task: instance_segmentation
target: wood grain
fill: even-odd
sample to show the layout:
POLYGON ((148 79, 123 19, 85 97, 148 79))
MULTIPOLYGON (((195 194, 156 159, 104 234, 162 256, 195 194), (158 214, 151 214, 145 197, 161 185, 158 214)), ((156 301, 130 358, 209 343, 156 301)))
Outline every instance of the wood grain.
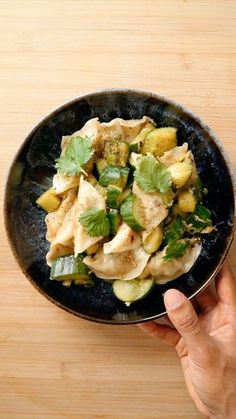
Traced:
MULTIPOLYGON (((235 133, 236 129, 235 107, 236 99, 236 2, 232 0, 182 0, 144 0, 46 1, 0 0, 0 15, 0 119, 1 133, 0 178, 3 185, 12 158, 29 130, 45 114, 63 102, 82 93, 108 87, 130 87, 150 90, 173 98, 199 114, 216 133, 224 145, 234 165, 236 161, 235 133)), ((12 257, 1 222, 0 341, 0 418, 5 419, 102 419, 134 418, 138 419, 201 418, 186 391, 179 363, 174 352, 160 343, 145 337, 137 327, 113 327, 94 324, 73 317, 54 306, 37 293, 23 276, 12 257)), ((235 243, 229 257, 236 272, 235 243)))

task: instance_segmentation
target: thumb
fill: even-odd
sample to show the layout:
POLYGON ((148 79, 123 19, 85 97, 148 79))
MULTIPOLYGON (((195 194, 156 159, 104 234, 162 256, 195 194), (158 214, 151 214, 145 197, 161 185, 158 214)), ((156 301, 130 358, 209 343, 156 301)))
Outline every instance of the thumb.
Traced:
POLYGON ((179 291, 175 289, 169 289, 164 295, 164 301, 168 315, 171 321, 178 331, 183 338, 187 346, 189 351, 194 352, 198 352, 205 348, 207 344, 207 338, 204 332, 202 331, 200 323, 196 313, 190 301, 179 291))

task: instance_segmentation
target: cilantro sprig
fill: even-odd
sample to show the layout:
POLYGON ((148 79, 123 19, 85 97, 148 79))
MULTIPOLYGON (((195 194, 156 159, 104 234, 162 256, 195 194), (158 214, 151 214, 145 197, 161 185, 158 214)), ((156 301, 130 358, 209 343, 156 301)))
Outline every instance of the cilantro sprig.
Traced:
POLYGON ((82 213, 79 218, 79 221, 84 228, 87 233, 92 237, 102 236, 105 237, 109 235, 110 229, 110 222, 105 210, 101 209, 93 208, 82 213))
POLYGON ((94 152, 92 148, 92 140, 88 138, 83 138, 78 136, 71 138, 71 139, 64 153, 61 157, 56 160, 56 167, 59 173, 63 175, 70 176, 75 176, 82 172, 86 174, 82 166, 87 163, 92 156, 94 152))
POLYGON ((186 241, 187 240, 179 240, 175 241, 171 241, 168 245, 166 249, 166 253, 164 257, 162 258, 166 261, 170 261, 174 258, 178 258, 184 256, 187 250, 188 244, 186 241))
POLYGON ((135 180, 140 188, 145 192, 149 193, 154 192, 158 192, 165 193, 170 189, 171 185, 171 176, 164 166, 153 157, 149 156, 144 156, 146 157, 142 157, 137 169, 135 171, 134 176, 135 180))

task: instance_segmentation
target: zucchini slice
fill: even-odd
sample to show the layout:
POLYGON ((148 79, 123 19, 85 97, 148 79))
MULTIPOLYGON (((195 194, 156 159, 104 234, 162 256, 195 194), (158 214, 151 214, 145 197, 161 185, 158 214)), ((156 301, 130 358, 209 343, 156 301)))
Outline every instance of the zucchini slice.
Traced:
POLYGON ((136 137, 129 145, 129 151, 132 152, 139 152, 142 144, 148 133, 152 131, 155 127, 152 123, 148 123, 140 132, 136 137))
POLYGON ((120 195, 118 199, 119 206, 131 193, 131 188, 126 188, 123 192, 122 191, 120 195))
POLYGON ((99 175, 100 175, 108 164, 107 164, 106 160, 102 158, 98 158, 96 161, 96 167, 98 174, 99 175))
POLYGON ((36 204, 41 207, 44 211, 49 212, 55 211, 60 205, 61 201, 60 200, 56 195, 54 189, 55 188, 50 188, 45 192, 36 200, 36 204))
POLYGON ((179 193, 178 200, 178 205, 181 211, 185 212, 194 212, 196 207, 197 202, 195 197, 192 192, 191 194, 191 189, 189 190, 183 190, 179 193))
POLYGON ((107 199, 106 201, 108 206, 115 209, 118 207, 119 199, 120 196, 122 191, 122 188, 112 185, 108 185, 107 190, 107 199))
POLYGON ((90 281, 91 279, 88 273, 88 267, 83 262, 84 255, 80 253, 76 258, 72 255, 60 257, 53 262, 51 268, 50 279, 60 281, 73 281, 77 284, 83 285, 90 281))
POLYGON ((129 168, 126 167, 122 168, 124 167, 107 166, 102 172, 99 178, 99 181, 100 185, 105 186, 112 185, 124 188, 127 182, 129 173, 129 168))
POLYGON ((144 210, 142 206, 141 200, 136 196, 132 194, 130 194, 121 205, 120 210, 121 216, 124 222, 135 231, 140 231, 145 229, 145 219, 144 210))
POLYGON ((110 221, 110 231, 112 235, 114 235, 116 234, 121 221, 121 219, 117 210, 115 209, 110 209, 108 213, 108 217, 110 221))
POLYGON ((129 155, 129 147, 127 143, 125 142, 120 141, 117 139, 111 139, 105 143, 105 146, 103 156, 107 163, 112 166, 117 166, 124 167, 126 166, 129 155))
POLYGON ((150 292, 153 288, 155 284, 155 282, 153 278, 147 278, 149 279, 145 279, 121 280, 115 280, 113 283, 113 291, 115 295, 118 299, 122 301, 128 306, 132 303, 136 301, 140 300, 146 297, 150 292))
POLYGON ((143 239, 143 246, 146 253, 150 254, 155 252, 160 248, 163 238, 163 230, 161 226, 160 225, 154 229, 151 233, 145 235, 143 239))
POLYGON ((171 165, 167 168, 171 175, 173 184, 174 184, 177 189, 181 187, 186 184, 190 177, 192 173, 192 169, 193 169, 192 165, 186 162, 178 162, 171 165))
POLYGON ((177 129, 172 127, 163 127, 161 128, 156 128, 149 132, 145 138, 144 141, 141 151, 142 154, 146 154, 150 153, 152 154, 156 157, 161 156, 167 151, 168 151, 177 146, 177 129))

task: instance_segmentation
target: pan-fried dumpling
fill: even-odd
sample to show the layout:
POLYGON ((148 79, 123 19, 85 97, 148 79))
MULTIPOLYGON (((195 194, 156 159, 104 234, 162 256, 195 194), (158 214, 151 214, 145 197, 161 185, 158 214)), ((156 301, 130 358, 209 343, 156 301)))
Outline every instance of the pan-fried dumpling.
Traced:
POLYGON ((57 232, 56 236, 52 243, 54 244, 56 243, 60 243, 66 245, 72 241, 73 241, 74 233, 74 225, 75 213, 77 205, 77 204, 76 200, 65 216, 63 220, 62 224, 57 232))
POLYGON ((196 261, 201 251, 202 244, 197 240, 191 238, 190 244, 184 256, 177 258, 175 258, 169 261, 166 261, 162 258, 165 257, 166 247, 161 251, 157 253, 153 256, 148 264, 148 268, 152 276, 155 277, 157 284, 164 284, 178 277, 183 274, 188 272, 192 267, 196 261))
POLYGON ((147 231, 152 231, 166 218, 168 214, 168 210, 163 202, 162 195, 157 192, 151 193, 147 193, 141 190, 138 186, 136 182, 134 182, 133 187, 133 193, 139 197, 141 201, 142 205, 144 209, 146 222, 146 226, 145 226, 147 231))
POLYGON ((105 198, 88 182, 81 176, 78 194, 77 207, 75 220, 74 231, 74 250, 75 256, 85 251, 89 247, 97 242, 102 239, 102 236, 94 237, 89 236, 82 226, 79 222, 79 218, 80 214, 92 208, 101 209, 105 210, 106 208, 105 198))
POLYGON ((108 242, 103 245, 104 252, 105 254, 116 253, 125 251, 133 249, 139 247, 141 244, 141 239, 138 233, 137 233, 130 228, 127 224, 123 223, 119 228, 116 235, 115 236, 112 240, 108 242))
POLYGON ((47 230, 46 239, 50 242, 52 242, 56 237, 58 231, 62 225, 64 219, 66 215, 72 206, 76 198, 76 193, 75 189, 70 189, 58 209, 52 212, 48 213, 45 219, 47 230))
POLYGON ((58 258, 62 256, 73 254, 74 245, 72 240, 71 242, 66 245, 66 246, 60 243, 56 243, 56 242, 51 244, 50 249, 46 256, 46 261, 48 266, 51 266, 52 262, 58 258))
POLYGON ((188 181, 185 186, 186 188, 193 183, 196 179, 198 175, 197 172, 196 166, 195 164, 194 157, 191 151, 189 150, 184 159, 184 162, 189 163, 192 167, 192 173, 189 180, 188 181))
POLYGON ((172 149, 164 153, 165 154, 157 159, 166 167, 170 167, 169 166, 178 162, 182 162, 185 158, 188 152, 188 143, 183 143, 183 145, 175 147, 172 149))
POLYGON ((49 252, 47 253, 46 258, 48 265, 51 266, 51 262, 56 259, 60 256, 67 254, 73 253, 74 244, 73 242, 74 234, 73 236, 74 225, 74 221, 76 206, 76 200, 66 214, 63 220, 61 225, 58 230, 56 236, 50 246, 49 252))
POLYGON ((53 187, 56 193, 57 194, 61 194, 66 191, 79 185, 80 175, 78 176, 65 176, 58 173, 54 175, 53 180, 53 187))
MULTIPOLYGON (((86 137, 93 139, 93 144, 96 150, 96 142, 98 141, 99 135, 100 123, 98 118, 93 118, 84 125, 81 130, 77 131, 70 136, 66 136, 62 137, 61 147, 62 151, 61 155, 63 155, 71 139, 72 138, 77 136, 86 137)), ((53 178, 53 186, 57 194, 61 194, 71 188, 78 186, 80 181, 80 175, 76 176, 67 176, 56 173, 53 178)))
POLYGON ((139 133, 144 126, 149 122, 153 122, 154 121, 149 118, 145 116, 141 119, 125 120, 120 118, 116 118, 111 121, 108 123, 101 123, 101 128, 104 129, 106 137, 109 138, 118 138, 122 141, 131 142, 139 133))
POLYGON ((143 271, 147 263, 150 256, 144 250, 141 246, 139 248, 119 253, 106 255, 102 247, 93 257, 89 256, 86 256, 83 261, 87 265, 89 266, 90 270, 96 274, 98 278, 107 279, 115 279, 130 280, 135 278, 139 276, 143 271))
POLYGON ((79 130, 75 132, 70 136, 73 137, 80 136, 83 137, 87 137, 94 140, 95 139, 99 136, 100 124, 100 122, 98 118, 93 118, 89 120, 88 120, 83 127, 79 130))

